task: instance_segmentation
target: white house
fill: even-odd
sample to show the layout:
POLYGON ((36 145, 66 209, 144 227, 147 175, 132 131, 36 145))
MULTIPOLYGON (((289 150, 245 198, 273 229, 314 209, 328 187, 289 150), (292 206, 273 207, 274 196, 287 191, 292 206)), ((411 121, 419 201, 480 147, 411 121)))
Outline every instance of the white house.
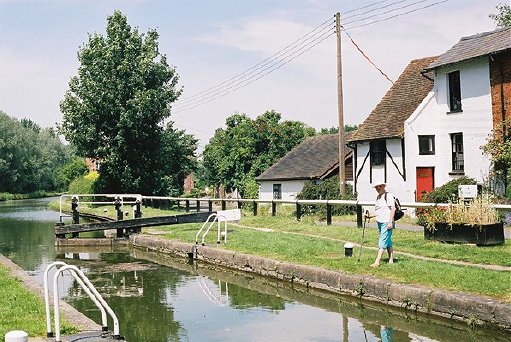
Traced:
MULTIPOLYGON (((275 199, 294 200, 301 191, 306 181, 321 181, 339 173, 339 157, 338 134, 317 135, 308 138, 298 145, 255 179, 260 185, 259 194, 259 198, 267 200, 275 199)), ((345 176, 347 181, 352 180, 352 151, 347 149, 345 161, 345 176)))
POLYGON ((402 202, 412 202, 420 199, 423 193, 463 175, 481 182, 488 180, 490 161, 480 150, 498 117, 496 102, 503 102, 502 112, 504 116, 511 96, 504 97, 504 92, 498 92, 499 83, 497 79, 499 65, 493 60, 502 60, 507 68, 500 67, 500 87, 510 76, 511 27, 463 38, 447 52, 439 56, 412 61, 385 96, 355 133, 348 140, 348 144, 355 150, 354 165, 355 186, 359 200, 372 200, 376 194, 370 185, 375 179, 384 179, 388 184, 389 190, 398 196, 402 202))

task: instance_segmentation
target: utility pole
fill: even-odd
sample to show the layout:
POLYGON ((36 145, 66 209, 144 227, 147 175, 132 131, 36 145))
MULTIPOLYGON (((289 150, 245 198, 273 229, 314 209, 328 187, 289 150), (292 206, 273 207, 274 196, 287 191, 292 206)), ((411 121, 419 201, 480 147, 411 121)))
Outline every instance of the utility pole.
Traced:
POLYGON ((345 139, 344 126, 343 101, 342 78, 342 71, 341 26, 341 21, 340 14, 338 11, 335 16, 335 22, 337 41, 337 78, 338 98, 338 102, 339 140, 339 179, 340 193, 342 196, 346 195, 345 170, 345 139))

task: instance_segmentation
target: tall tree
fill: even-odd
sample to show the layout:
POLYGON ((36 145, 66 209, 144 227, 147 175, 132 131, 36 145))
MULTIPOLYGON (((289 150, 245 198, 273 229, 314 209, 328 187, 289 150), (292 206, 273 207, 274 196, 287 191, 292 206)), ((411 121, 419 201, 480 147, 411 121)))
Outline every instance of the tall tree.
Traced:
MULTIPOLYGON (((106 36, 96 33, 89 36, 89 42, 78 51, 80 65, 77 76, 71 78, 68 90, 60 106, 64 116, 61 129, 67 140, 76 146, 79 154, 100 159, 102 164, 98 183, 103 191, 121 192, 156 193, 163 194, 160 185, 162 164, 169 161, 162 158, 162 150, 167 148, 167 136, 163 124, 164 120, 170 117, 170 104, 177 99, 181 92, 177 87, 178 77, 173 67, 169 66, 165 55, 161 54, 158 47, 158 33, 153 29, 144 34, 130 27, 125 16, 121 12, 117 11, 107 19, 106 36)), ((182 153, 191 153, 194 144, 188 146, 182 153)), ((189 144, 194 141, 185 139, 189 144)))
POLYGON ((226 129, 216 129, 215 134, 203 151, 203 158, 204 176, 208 184, 216 186, 224 185, 228 190, 239 189, 243 197, 257 196, 257 185, 254 179, 295 146, 306 138, 315 134, 315 130, 300 122, 288 121, 280 122, 281 114, 273 111, 269 111, 252 120, 246 114, 234 114, 226 119, 226 129))
POLYGON ((490 14, 489 17, 495 21, 498 27, 510 27, 511 25, 511 6, 508 4, 500 4, 496 6, 497 12, 496 14, 490 14))
POLYGON ((47 128, 42 129, 32 121, 28 119, 17 120, 0 111, 0 192, 25 193, 41 190, 50 191, 57 190, 59 183, 56 176, 56 170, 69 161, 70 157, 70 151, 68 147, 63 145, 56 135, 53 129, 47 128))

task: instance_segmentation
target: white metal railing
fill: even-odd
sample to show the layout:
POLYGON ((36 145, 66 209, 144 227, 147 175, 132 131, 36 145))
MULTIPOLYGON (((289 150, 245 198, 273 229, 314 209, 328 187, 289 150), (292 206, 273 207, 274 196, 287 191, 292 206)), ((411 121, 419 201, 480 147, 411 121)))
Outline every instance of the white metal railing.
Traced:
POLYGON ((142 202, 142 195, 138 194, 65 194, 60 196, 59 201, 59 222, 62 222, 62 217, 71 217, 72 215, 67 214, 63 214, 62 209, 63 203, 63 199, 67 197, 72 198, 70 199, 76 198, 77 205, 81 204, 110 204, 114 206, 116 199, 120 199, 121 209, 124 204, 135 204, 139 201, 142 202), (80 197, 102 197, 113 198, 113 201, 80 201, 80 197), (132 199, 133 197, 137 201, 125 201, 124 198, 132 199))
MULTIPOLYGON (((272 199, 253 199, 231 198, 210 198, 204 197, 200 198, 182 197, 149 196, 142 196, 142 199, 169 200, 174 201, 202 201, 223 202, 221 201, 229 202, 252 203, 263 203, 294 204, 326 205, 339 205, 362 206, 374 206, 375 202, 374 200, 304 200, 298 199, 294 200, 272 199)), ((415 202, 401 202, 401 207, 406 208, 419 208, 442 207, 446 207, 451 204, 445 203, 437 203, 415 202)), ((511 210, 511 205, 503 204, 495 204, 491 206, 498 210, 511 210)))
POLYGON ((57 268, 56 272, 53 279, 54 299, 54 312, 55 334, 55 342, 61 342, 60 335, 60 316, 58 284, 59 275, 63 274, 64 271, 68 271, 98 308, 101 312, 102 320, 102 331, 108 331, 107 322, 107 311, 113 321, 114 327, 114 337, 120 337, 118 320, 115 314, 84 273, 76 266, 67 264, 61 261, 57 261, 49 265, 48 265, 44 273, 44 291, 47 329, 47 337, 53 337, 49 299, 48 272, 53 268, 57 268), (56 267, 61 266, 60 268, 56 267))
POLYGON ((224 222, 224 243, 228 242, 227 241, 227 221, 239 221, 241 218, 241 209, 234 209, 230 210, 222 210, 215 213, 209 215, 207 219, 198 231, 196 235, 195 243, 198 244, 199 235, 205 227, 207 223, 211 223, 203 234, 201 243, 204 245, 205 238, 211 228, 216 221, 217 223, 217 243, 219 244, 221 240, 221 229, 220 222, 224 222), (211 218, 213 220, 210 222, 211 218))
MULTIPOLYGON (((198 231, 196 235, 195 243, 198 244, 199 235, 207 223, 211 223, 210 224, 202 236, 202 240, 201 242, 203 246, 205 243, 205 237, 215 222, 217 223, 217 244, 220 244, 221 238, 221 228, 220 224, 219 217, 224 217, 221 215, 219 215, 215 213, 208 216, 207 220, 206 220, 198 231), (210 222, 210 219, 214 219, 210 222)), ((227 220, 225 219, 223 220, 224 224, 224 243, 228 242, 227 241, 227 220)))

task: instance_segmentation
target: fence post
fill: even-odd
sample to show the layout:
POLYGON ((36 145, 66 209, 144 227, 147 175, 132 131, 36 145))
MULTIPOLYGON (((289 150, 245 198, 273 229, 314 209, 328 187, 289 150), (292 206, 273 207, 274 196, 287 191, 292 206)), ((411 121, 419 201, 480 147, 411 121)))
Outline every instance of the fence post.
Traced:
POLYGON ((253 201, 253 215, 256 216, 257 216, 257 207, 258 205, 256 201, 253 201))
POLYGON ((276 214, 276 204, 273 200, 272 202, 272 216, 275 216, 276 214))
POLYGON ((357 216, 357 225, 359 228, 363 226, 362 210, 362 206, 358 204, 357 204, 356 208, 357 216))
MULTIPOLYGON (((114 201, 114 205, 116 212, 117 216, 117 220, 123 220, 123 215, 121 199, 119 196, 116 196, 114 201)), ((123 228, 119 228, 115 231, 117 231, 117 237, 122 237, 123 235, 123 228)))
POLYGON ((208 211, 211 212, 212 212, 212 204, 213 202, 210 198, 208 201, 208 211))
MULTIPOLYGON (((75 224, 79 224, 79 212, 78 210, 79 200, 77 196, 73 196, 71 201, 72 215, 72 223, 75 224)), ((72 238, 77 238, 79 237, 79 233, 75 232, 77 233, 72 233, 72 238)))
POLYGON ((196 211, 199 212, 200 212, 200 201, 198 198, 196 201, 196 211))
POLYGON ((226 210, 226 202, 223 198, 221 201, 221 206, 222 210, 226 210))
POLYGON ((331 225, 332 223, 332 205, 328 203, 327 203, 326 207, 327 221, 327 225, 331 225))
MULTIPOLYGON (((138 196, 135 202, 135 208, 134 217, 136 218, 140 218, 142 217, 141 206, 142 201, 142 197, 140 196, 139 198, 138 196)), ((139 227, 133 229, 133 232, 138 233, 142 232, 141 231, 141 227, 139 227)))
POLYGON ((296 217, 297 221, 300 221, 301 217, 301 206, 297 201, 296 204, 296 217))
POLYGON ((185 200, 185 211, 188 212, 190 211, 190 202, 189 200, 185 200))

